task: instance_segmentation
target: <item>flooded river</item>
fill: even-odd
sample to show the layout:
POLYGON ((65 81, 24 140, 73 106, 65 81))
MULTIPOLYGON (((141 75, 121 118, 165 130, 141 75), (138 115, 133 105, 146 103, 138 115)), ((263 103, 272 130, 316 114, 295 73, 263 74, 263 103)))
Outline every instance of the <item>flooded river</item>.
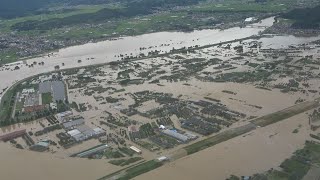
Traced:
MULTIPOLYGON (((13 84, 13 83, 26 77, 54 70, 54 66, 59 65, 60 69, 77 67, 109 62, 118 60, 121 58, 115 56, 122 54, 132 55, 134 56, 156 50, 160 51, 163 53, 167 52, 174 48, 188 47, 197 45, 201 46, 239 39, 249 37, 253 35, 257 35, 267 27, 269 27, 274 23, 274 18, 267 18, 256 24, 257 26, 253 26, 242 28, 236 27, 224 30, 208 30, 194 31, 189 33, 179 32, 163 32, 147 34, 131 37, 124 37, 118 40, 106 41, 95 43, 90 43, 78 46, 71 47, 60 50, 49 57, 45 56, 27 60, 26 63, 30 64, 34 62, 45 62, 43 66, 36 65, 34 68, 30 68, 21 63, 20 70, 16 71, 6 70, 0 72, 0 89, 3 89, 13 84), (82 60, 82 62, 78 64, 78 60, 82 60), (61 66, 63 62, 65 65, 61 66), (140 48, 144 48, 141 51, 140 48), (87 60, 88 57, 91 60, 87 60)), ((10 69, 14 69, 16 65, 12 65, 10 69)))
MULTIPOLYGON (((168 52, 174 48, 177 49, 183 47, 196 46, 194 45, 202 46, 249 37, 255 35, 257 35, 266 28, 272 26, 275 18, 267 18, 258 23, 242 28, 236 27, 224 30, 199 30, 188 33, 180 32, 160 32, 131 37, 124 37, 117 40, 111 40, 94 43, 90 43, 82 45, 65 48, 60 50, 49 57, 46 55, 42 57, 35 58, 24 61, 24 63, 30 64, 34 62, 44 62, 45 64, 41 66, 37 65, 31 69, 21 62, 19 71, 12 71, 16 65, 12 65, 9 70, 0 71, 0 89, 3 89, 13 84, 13 83, 26 77, 54 70, 54 66, 59 65, 61 69, 77 67, 110 62, 120 60, 119 54, 136 56, 142 53, 148 54, 148 52, 157 50, 163 53, 168 52), (82 60, 82 62, 78 64, 78 60, 82 60), (61 66, 63 62, 65 66, 61 66)), ((262 48, 272 48, 285 47, 302 43, 307 43, 319 39, 320 37, 314 37, 302 38, 291 36, 274 36, 266 38, 261 38, 262 48)))
MULTIPOLYGON (((249 37, 255 35, 257 35, 266 28, 271 26, 274 22, 274 18, 267 18, 258 23, 242 28, 236 27, 224 30, 199 30, 188 33, 180 32, 160 32, 131 37, 124 37, 117 40, 111 40, 94 43, 90 43, 82 45, 65 48, 60 50, 49 57, 47 55, 40 57, 27 60, 19 65, 20 69, 15 71, 13 70, 16 65, 8 66, 9 70, 4 70, 0 71, 0 90, 10 86, 17 81, 30 76, 46 72, 53 71, 55 66, 59 65, 61 69, 85 66, 110 62, 120 60, 119 54, 136 56, 142 53, 147 54, 148 52, 157 50, 163 53, 168 52, 174 48, 188 47, 197 45, 202 46, 249 37), (31 69, 23 63, 31 64, 34 62, 44 62, 45 64, 41 66, 37 65, 31 69), (82 62, 78 64, 78 60, 82 60, 82 62), (63 62, 65 66, 61 66, 63 62)), ((262 38, 258 41, 262 42, 262 48, 284 48, 290 45, 295 45, 303 43, 307 43, 319 39, 320 37, 305 37, 283 36, 271 36, 266 38, 262 38)))

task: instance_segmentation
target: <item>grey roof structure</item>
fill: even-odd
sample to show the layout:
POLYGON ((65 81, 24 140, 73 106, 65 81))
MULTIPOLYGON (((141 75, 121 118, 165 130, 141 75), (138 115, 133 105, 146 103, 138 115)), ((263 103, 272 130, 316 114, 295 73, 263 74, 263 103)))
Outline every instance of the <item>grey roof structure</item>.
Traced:
POLYGON ((47 82, 41 82, 39 85, 39 93, 42 93, 40 94, 45 93, 51 93, 52 89, 51 91, 51 82, 49 81, 45 81, 47 82))
POLYGON ((98 152, 103 151, 108 148, 108 145, 104 144, 97 146, 93 148, 87 150, 77 154, 76 153, 76 157, 87 157, 98 152))
POLYGON ((189 140, 189 137, 186 136, 175 131, 167 129, 163 130, 162 133, 164 133, 164 134, 172 137, 176 139, 181 141, 186 142, 189 140))
POLYGON ((87 138, 91 137, 95 135, 95 131, 91 128, 86 125, 80 125, 82 126, 78 126, 77 129, 87 138))
POLYGON ((85 120, 82 118, 81 118, 71 121, 63 123, 63 127, 66 129, 71 129, 73 127, 81 125, 85 123, 85 120))
POLYGON ((76 141, 81 142, 79 141, 83 141, 87 138, 84 136, 85 135, 81 133, 73 136, 72 136, 76 141))
POLYGON ((61 81, 44 81, 46 82, 41 82, 39 85, 39 93, 52 93, 53 99, 54 101, 58 101, 60 100, 64 101, 66 99, 65 90, 65 86, 63 82, 61 81))
POLYGON ((53 99, 56 101, 62 100, 63 102, 66 98, 65 93, 65 86, 63 82, 61 81, 53 81, 52 84, 52 89, 53 99))

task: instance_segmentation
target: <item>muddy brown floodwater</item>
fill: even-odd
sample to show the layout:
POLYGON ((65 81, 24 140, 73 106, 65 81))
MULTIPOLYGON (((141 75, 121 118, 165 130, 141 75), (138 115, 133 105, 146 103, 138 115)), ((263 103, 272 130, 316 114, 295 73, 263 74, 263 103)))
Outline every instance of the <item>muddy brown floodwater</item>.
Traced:
MULTIPOLYGON (((284 121, 263 128, 259 128, 247 134, 230 140, 163 166, 163 167, 137 177, 136 179, 186 179, 209 179, 222 180, 233 174, 240 176, 263 172, 276 167, 298 149, 303 147, 305 140, 309 139, 310 132, 307 114, 300 114, 284 121), (291 132, 299 127, 299 133, 291 132)), ((26 77, 46 72, 52 71, 54 66, 59 65, 63 69, 109 62, 119 59, 118 54, 132 54, 133 56, 153 50, 159 50, 166 52, 172 49, 197 45, 201 46, 211 44, 243 38, 258 34, 263 28, 248 27, 244 28, 232 28, 224 31, 212 30, 195 31, 191 33, 173 32, 166 32, 147 34, 135 37, 125 37, 118 40, 87 44, 63 49, 49 57, 41 57, 28 60, 23 63, 45 62, 45 66, 29 68, 24 64, 20 64, 20 70, 16 71, 6 70, 0 71, 0 90, 12 85, 13 83, 26 77), (145 47, 145 50, 140 50, 140 47, 145 47), (79 58, 83 61, 78 63, 79 58), (65 62, 65 66, 60 65, 65 62)), ((60 180, 68 179, 87 180, 96 179, 116 171, 121 168, 111 165, 105 160, 93 160, 70 158, 60 154, 37 153, 14 148, 8 144, 0 143, 0 179, 9 180, 31 179, 60 180)), ((153 90, 173 94, 177 96, 182 95, 187 99, 201 99, 205 97, 216 98, 232 109, 255 116, 260 116, 283 109, 294 104, 297 99, 296 94, 283 94, 277 90, 269 91, 258 89, 250 85, 231 83, 209 83, 192 80, 187 88, 182 82, 176 83, 164 83, 160 86, 153 84, 133 85, 126 88, 126 92, 135 92, 145 90, 153 90), (222 90, 235 91, 237 95, 226 95, 222 90), (245 104, 262 106, 262 109, 255 109, 245 104)), ((264 48, 284 47, 297 43, 305 43, 315 40, 320 37, 308 38, 298 38, 290 36, 277 36, 270 38, 264 38, 260 39, 264 48)), ((97 109, 82 114, 90 123, 99 117, 97 112, 103 113, 105 106, 96 104, 97 109)), ((70 93, 69 99, 92 103, 96 102, 94 98, 89 99, 79 93, 70 93)), ((78 147, 70 150, 69 154, 85 148, 81 146, 93 146, 91 141, 85 143, 78 147)), ((261 24, 267 27, 272 26, 273 18, 264 19, 261 24)), ((146 102, 141 108, 145 111, 153 107, 153 102, 146 102)), ((6 132, 19 127, 21 125, 13 125, 1 130, 6 132)), ((26 126, 27 129, 39 127, 34 122, 26 126)), ((6 67, 13 69, 15 65, 6 67)), ((148 159, 155 155, 147 155, 148 159)), ((304 99, 313 99, 313 97, 307 97, 304 99)), ((108 110, 116 107, 107 107, 108 110)))
POLYGON ((196 179, 207 180, 224 180, 232 174, 239 176, 245 176, 263 172, 280 165, 285 159, 290 157, 297 149, 304 147, 305 140, 309 139, 309 134, 310 130, 308 124, 308 118, 306 114, 301 114, 283 121, 263 128, 259 128, 242 136, 240 136, 207 149, 165 165, 155 170, 140 176, 134 179, 141 180, 148 180, 157 177, 157 179, 177 179, 192 180, 196 179), (293 130, 300 126, 299 133, 292 133, 293 130))
POLYGON ((110 164, 106 161, 91 160, 76 158, 68 158, 62 159, 55 157, 51 154, 31 152, 32 151, 21 150, 13 148, 8 144, 0 143, 0 172, 1 180, 33 180, 68 180, 66 179, 75 180, 88 180, 97 179, 111 172, 115 171, 120 168, 110 164))

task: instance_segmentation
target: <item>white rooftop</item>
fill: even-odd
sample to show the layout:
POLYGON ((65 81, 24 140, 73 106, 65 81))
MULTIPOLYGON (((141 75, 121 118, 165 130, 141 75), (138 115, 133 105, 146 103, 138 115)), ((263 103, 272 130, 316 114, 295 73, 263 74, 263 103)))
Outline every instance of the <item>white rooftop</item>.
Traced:
POLYGON ((250 18, 246 18, 245 21, 246 22, 251 22, 255 19, 252 17, 248 17, 250 18))
POLYGON ((81 134, 81 132, 77 129, 72 130, 67 132, 70 136, 75 136, 79 134, 81 134))

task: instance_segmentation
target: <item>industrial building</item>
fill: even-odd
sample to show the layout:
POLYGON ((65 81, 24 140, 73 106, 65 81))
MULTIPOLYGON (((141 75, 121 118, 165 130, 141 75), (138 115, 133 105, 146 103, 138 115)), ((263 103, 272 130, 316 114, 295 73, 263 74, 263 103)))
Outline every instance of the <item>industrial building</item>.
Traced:
POLYGON ((106 133, 103 129, 99 128, 95 128, 93 129, 95 133, 95 137, 99 137, 107 135, 106 134, 106 133))
POLYGON ((55 115, 56 119, 60 122, 65 122, 66 117, 68 117, 74 114, 73 113, 72 111, 64 111, 66 112, 59 113, 55 115))
POLYGON ((80 125, 82 126, 78 126, 76 129, 80 131, 86 138, 87 139, 92 137, 95 136, 95 131, 91 128, 86 125, 80 125))
POLYGON ((94 138, 99 137, 107 134, 106 133, 106 132, 100 128, 97 128, 93 129, 86 125, 81 125, 79 126, 78 126, 74 129, 67 132, 67 134, 68 134, 72 137, 78 142, 87 140, 91 138, 94 138))
POLYGON ((80 117, 76 118, 78 119, 74 119, 70 121, 63 123, 63 128, 66 129, 73 129, 78 126, 84 124, 85 122, 84 118, 80 117))
POLYGON ((79 142, 79 141, 83 141, 87 138, 77 129, 73 129, 75 130, 68 131, 67 134, 68 134, 75 139, 75 140, 79 142))

